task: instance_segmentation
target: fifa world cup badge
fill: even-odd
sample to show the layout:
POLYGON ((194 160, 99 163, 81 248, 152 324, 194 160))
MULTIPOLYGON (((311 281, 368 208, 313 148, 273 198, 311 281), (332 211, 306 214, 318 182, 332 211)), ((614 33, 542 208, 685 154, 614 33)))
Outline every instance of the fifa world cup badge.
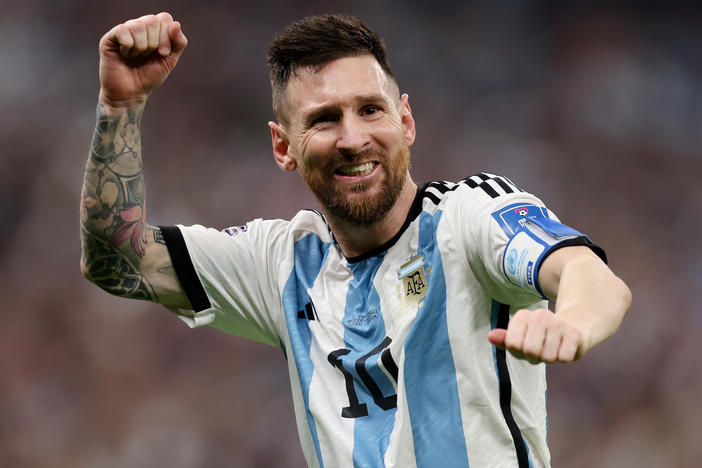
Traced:
POLYGON ((428 286, 427 277, 430 276, 430 268, 425 265, 424 257, 421 255, 417 255, 402 265, 397 272, 400 282, 399 286, 401 301, 406 307, 411 308, 421 307, 427 292, 428 286))

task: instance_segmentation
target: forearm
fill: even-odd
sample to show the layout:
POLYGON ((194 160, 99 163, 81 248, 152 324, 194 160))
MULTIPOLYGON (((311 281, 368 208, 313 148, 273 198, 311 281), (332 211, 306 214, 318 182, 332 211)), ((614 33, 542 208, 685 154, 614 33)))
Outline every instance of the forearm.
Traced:
POLYGON ((589 256, 584 255, 573 259, 564 266, 558 286, 555 314, 582 332, 583 341, 582 346, 578 353, 578 357, 608 338, 617 330, 631 303, 631 294, 627 286, 603 263, 593 255, 589 256))
POLYGON ((153 299, 153 290, 138 269, 139 259, 144 256, 147 235, 154 236, 154 232, 145 225, 145 193, 142 166, 140 125, 144 108, 143 104, 129 107, 109 107, 100 102, 97 109, 97 121, 85 174, 81 204, 81 234, 83 251, 81 266, 86 277, 110 293, 123 296, 153 299))

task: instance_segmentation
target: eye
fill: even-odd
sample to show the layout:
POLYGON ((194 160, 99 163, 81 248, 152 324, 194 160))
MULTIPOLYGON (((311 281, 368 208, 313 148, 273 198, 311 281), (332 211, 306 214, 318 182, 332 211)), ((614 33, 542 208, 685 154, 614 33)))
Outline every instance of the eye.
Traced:
POLYGON ((326 123, 331 122, 335 122, 339 120, 339 118, 336 114, 330 113, 324 113, 312 119, 312 125, 314 125, 326 123))
POLYGON ((366 116, 371 116, 381 111, 380 107, 375 105, 368 105, 370 106, 365 106, 362 111, 362 114, 366 116))

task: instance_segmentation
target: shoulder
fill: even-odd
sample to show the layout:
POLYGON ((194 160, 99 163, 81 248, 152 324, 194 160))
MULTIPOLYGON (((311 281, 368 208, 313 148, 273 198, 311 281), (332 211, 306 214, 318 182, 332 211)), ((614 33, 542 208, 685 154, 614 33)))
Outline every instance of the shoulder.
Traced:
POLYGON ((277 219, 264 219, 258 218, 239 225, 234 225, 221 229, 202 226, 197 224, 188 226, 178 225, 188 244, 193 243, 228 246, 237 245, 243 246, 247 245, 251 248, 264 249, 291 242, 295 242, 309 234, 314 234, 326 241, 331 241, 331 234, 322 214, 314 210, 300 210, 291 220, 277 219))
POLYGON ((311 234, 319 237, 321 241, 326 243, 333 242, 333 238, 331 230, 322 213, 316 210, 309 209, 305 209, 300 211, 288 222, 287 227, 289 237, 295 242, 306 236, 311 234))
POLYGON ((517 198, 523 195, 529 196, 508 178, 504 176, 487 173, 478 173, 464 178, 456 182, 442 181, 433 181, 426 184, 422 188, 425 204, 428 202, 441 208, 452 200, 457 201, 467 201, 476 206, 493 206, 502 204, 510 198, 517 198))

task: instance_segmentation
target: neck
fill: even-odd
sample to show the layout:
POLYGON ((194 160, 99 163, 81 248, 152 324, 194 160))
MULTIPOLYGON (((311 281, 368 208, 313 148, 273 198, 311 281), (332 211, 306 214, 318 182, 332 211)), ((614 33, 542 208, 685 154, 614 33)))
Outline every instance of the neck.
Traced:
POLYGON ((375 223, 368 225, 361 225, 353 223, 326 213, 327 221, 345 257, 349 258, 362 255, 380 246, 391 239, 401 228, 409 212, 417 192, 417 187, 408 173, 404 186, 397 200, 388 213, 375 223))

